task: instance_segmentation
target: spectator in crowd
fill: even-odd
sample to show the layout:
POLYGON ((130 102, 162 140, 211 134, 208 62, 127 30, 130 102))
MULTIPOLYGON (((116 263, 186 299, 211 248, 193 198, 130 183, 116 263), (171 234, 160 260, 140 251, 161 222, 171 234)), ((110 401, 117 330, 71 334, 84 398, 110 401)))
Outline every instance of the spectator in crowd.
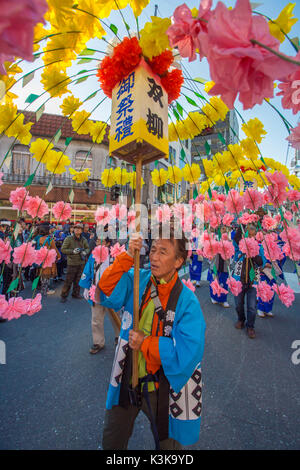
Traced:
POLYGON ((57 255, 56 262, 53 263, 52 266, 46 268, 42 267, 40 269, 41 288, 41 292, 43 296, 54 294, 55 290, 49 288, 51 279, 58 277, 57 276, 57 268, 56 263, 60 258, 60 254, 57 248, 53 237, 50 233, 48 225, 41 225, 39 231, 39 235, 37 239, 36 249, 39 249, 45 246, 48 249, 54 249, 57 255))
POLYGON ((66 302, 70 290, 73 284, 72 298, 79 299, 83 298, 80 294, 80 288, 79 283, 84 267, 87 256, 89 252, 89 246, 87 240, 82 236, 83 228, 82 224, 76 224, 74 227, 74 233, 65 239, 61 248, 61 252, 67 256, 67 269, 66 278, 61 293, 61 301, 62 303, 66 302))
POLYGON ((89 225, 88 224, 84 224, 84 227, 82 235, 89 243, 90 237, 89 225))

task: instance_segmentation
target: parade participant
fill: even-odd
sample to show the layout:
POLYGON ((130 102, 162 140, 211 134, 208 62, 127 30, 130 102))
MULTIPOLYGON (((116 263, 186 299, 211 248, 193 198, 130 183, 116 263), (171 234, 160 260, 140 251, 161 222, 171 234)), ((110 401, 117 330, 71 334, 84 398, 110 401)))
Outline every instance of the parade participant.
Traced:
MULTIPOLYGON (((57 270, 56 261, 49 267, 41 267, 40 271, 41 287, 41 293, 44 295, 51 295, 55 293, 55 290, 49 288, 51 279, 57 278, 57 270)), ((36 249, 39 249, 45 246, 48 249, 54 249, 57 255, 56 260, 60 260, 60 253, 56 246, 55 242, 52 235, 50 233, 49 229, 49 225, 42 225, 39 229, 39 235, 37 238, 36 249)))
MULTIPOLYGON (((92 314, 92 320, 91 324, 92 328, 93 345, 89 352, 92 354, 96 354, 103 349, 105 345, 104 322, 105 314, 108 313, 114 330, 115 338, 115 344, 117 344, 120 329, 114 320, 110 309, 107 308, 100 304, 94 302, 90 297, 90 289, 92 285, 96 286, 105 270, 110 265, 110 257, 108 256, 105 261, 99 264, 95 261, 93 254, 90 254, 89 258, 85 266, 80 280, 79 285, 84 288, 84 297, 91 306, 92 314)), ((102 244, 109 249, 110 245, 110 239, 105 239, 102 244)), ((96 246, 101 245, 101 240, 99 237, 96 241, 96 246)))
POLYGON ((197 238, 194 238, 192 242, 192 253, 190 257, 191 261, 189 265, 189 269, 190 279, 194 285, 196 283, 196 287, 200 287, 200 284, 202 272, 203 256, 197 254, 198 240, 197 238))
MULTIPOLYGON (((257 294, 254 285, 258 283, 260 279, 260 268, 263 264, 264 260, 262 247, 260 247, 259 255, 250 258, 238 250, 235 263, 233 275, 234 278, 242 283, 242 291, 235 298, 236 309, 238 317, 238 320, 234 326, 238 329, 243 329, 246 323, 248 337, 254 339, 256 335, 254 327, 257 310, 257 294), (245 297, 247 297, 247 322, 244 309, 245 297), (255 276, 253 280, 250 279, 250 273, 252 266, 255 272, 255 276)), ((254 238, 256 234, 256 227, 252 224, 248 224, 248 234, 249 238, 254 238)), ((237 243, 237 234, 234 241, 237 243)))
POLYGON ((176 239, 172 228, 169 240, 162 237, 162 228, 160 225, 160 238, 153 241, 150 254, 151 270, 140 270, 140 281, 139 298, 140 312, 139 331, 132 331, 133 303, 133 258, 135 250, 141 250, 142 238, 134 234, 130 238, 128 251, 117 256, 115 261, 103 274, 99 284, 102 304, 117 310, 124 308, 121 331, 117 348, 108 392, 103 437, 103 449, 126 449, 138 413, 141 409, 150 420, 155 439, 157 449, 179 449, 183 445, 191 445, 199 440, 201 406, 201 361, 203 357, 205 324, 199 301, 192 291, 181 282, 178 276, 178 271, 186 260, 187 254, 187 243, 185 238, 176 239), (132 350, 139 351, 138 369, 139 373, 139 384, 135 390, 131 389, 132 350))
MULTIPOLYGON (((228 286, 227 281, 229 276, 228 273, 228 269, 230 262, 229 260, 224 260, 220 254, 217 254, 210 263, 208 272, 207 279, 210 283, 214 281, 213 272, 213 267, 216 266, 217 272, 217 278, 220 286, 228 291, 228 286)), ((213 293, 213 291, 210 284, 210 296, 212 304, 221 304, 224 308, 229 308, 230 306, 227 300, 227 294, 223 293, 219 295, 213 293)), ((227 232, 226 227, 222 225, 220 229, 222 235, 227 232)))
POLYGON ((74 234, 66 237, 61 248, 61 252, 67 256, 67 270, 65 282, 61 292, 61 302, 65 303, 73 283, 72 297, 76 299, 80 299, 84 298, 80 294, 80 289, 79 282, 84 268, 86 257, 89 252, 89 248, 88 243, 84 237, 82 237, 83 226, 77 223, 74 227, 74 234))

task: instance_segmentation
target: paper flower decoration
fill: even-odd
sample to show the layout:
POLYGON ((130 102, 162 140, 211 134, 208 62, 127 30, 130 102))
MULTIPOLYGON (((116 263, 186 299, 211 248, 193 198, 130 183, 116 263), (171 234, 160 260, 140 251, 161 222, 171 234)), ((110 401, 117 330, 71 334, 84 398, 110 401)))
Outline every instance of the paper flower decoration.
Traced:
POLYGON ((29 215, 33 218, 42 218, 47 214, 49 213, 49 208, 47 204, 38 196, 32 197, 30 196, 27 203, 26 210, 29 215))
POLYGON ((109 251, 107 247, 102 245, 98 245, 92 252, 93 257, 94 257, 97 264, 103 263, 107 258, 109 255, 109 251))
POLYGON ((35 298, 31 299, 26 299, 24 300, 25 306, 25 310, 24 314, 28 314, 26 315, 31 316, 34 314, 38 312, 42 309, 42 306, 41 301, 42 297, 40 293, 38 293, 35 298))
POLYGON ((255 285, 255 287, 257 291, 257 297, 258 297, 264 302, 270 302, 272 299, 274 295, 274 292, 271 286, 265 281, 262 281, 255 285))
POLYGON ((54 217, 60 221, 64 221, 69 219, 71 216, 72 212, 72 208, 70 204, 63 201, 59 201, 53 206, 52 211, 54 217))
POLYGON ((109 210, 107 207, 103 207, 103 206, 97 209, 95 213, 95 219, 97 223, 97 224, 102 225, 104 226, 108 224, 111 219, 111 215, 109 210))
POLYGON ((286 286, 282 283, 281 285, 273 285, 273 289, 275 293, 277 293, 279 298, 283 304, 287 307, 290 307, 293 303, 295 299, 294 291, 288 286, 286 286))
POLYGON ((5 243, 1 238, 0 241, 0 262, 1 264, 4 260, 4 264, 8 264, 10 263, 11 255, 12 248, 9 241, 8 241, 5 243))
POLYGON ((42 265, 43 268, 52 267, 52 266, 55 262, 57 255, 56 250, 54 249, 50 249, 50 250, 46 247, 45 246, 36 251, 35 256, 36 256, 35 263, 39 265, 42 265))
POLYGON ((184 284, 193 292, 195 292, 195 287, 189 278, 188 280, 182 279, 183 284, 184 284))
POLYGON ((211 286, 214 295, 221 296, 221 294, 228 294, 228 291, 222 287, 219 283, 217 279, 216 279, 210 283, 210 288, 211 286))
POLYGON ((111 247, 110 250, 110 254, 112 258, 115 258, 120 254, 126 251, 126 249, 125 245, 121 245, 118 243, 117 243, 111 247))
POLYGON ((241 281, 239 281, 233 278, 234 277, 229 277, 227 281, 228 286, 232 293, 235 297, 237 296, 241 293, 242 289, 242 285, 241 281))
POLYGON ((32 242, 27 242, 29 243, 24 243, 18 247, 15 248, 13 253, 13 257, 14 263, 19 264, 23 267, 31 266, 35 262, 36 256, 36 251, 32 244, 32 242))
POLYGON ((29 198, 29 194, 24 187, 19 187, 15 189, 17 190, 11 191, 9 199, 12 204, 12 208, 15 209, 22 211, 27 209, 27 206, 29 198))
POLYGON ((259 245, 257 241, 253 238, 242 238, 242 239, 239 243, 239 247, 240 251, 250 258, 257 256, 259 253, 259 245))

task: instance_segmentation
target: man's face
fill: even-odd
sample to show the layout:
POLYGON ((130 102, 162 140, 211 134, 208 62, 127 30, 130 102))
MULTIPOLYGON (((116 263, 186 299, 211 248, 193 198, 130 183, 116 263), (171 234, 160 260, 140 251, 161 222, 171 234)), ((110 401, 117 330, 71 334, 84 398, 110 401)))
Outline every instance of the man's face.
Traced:
POLYGON ((174 244, 169 240, 164 239, 160 239, 154 241, 152 245, 149 258, 150 258, 151 271, 154 276, 158 279, 162 279, 169 280, 170 275, 175 272, 175 270, 181 266, 183 259, 176 257, 176 249, 174 244))
POLYGON ((85 225, 84 227, 84 231, 87 232, 88 232, 89 228, 89 225, 85 225))
POLYGON ((74 228, 74 233, 77 238, 79 238, 81 236, 82 230, 81 228, 74 228))

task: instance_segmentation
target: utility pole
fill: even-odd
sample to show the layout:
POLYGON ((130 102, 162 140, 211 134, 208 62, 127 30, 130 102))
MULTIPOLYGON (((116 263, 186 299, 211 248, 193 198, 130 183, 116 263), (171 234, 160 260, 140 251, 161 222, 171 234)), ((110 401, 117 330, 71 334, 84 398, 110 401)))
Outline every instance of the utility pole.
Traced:
POLYGON ((158 10, 158 6, 156 3, 155 7, 154 16, 157 16, 158 10))

